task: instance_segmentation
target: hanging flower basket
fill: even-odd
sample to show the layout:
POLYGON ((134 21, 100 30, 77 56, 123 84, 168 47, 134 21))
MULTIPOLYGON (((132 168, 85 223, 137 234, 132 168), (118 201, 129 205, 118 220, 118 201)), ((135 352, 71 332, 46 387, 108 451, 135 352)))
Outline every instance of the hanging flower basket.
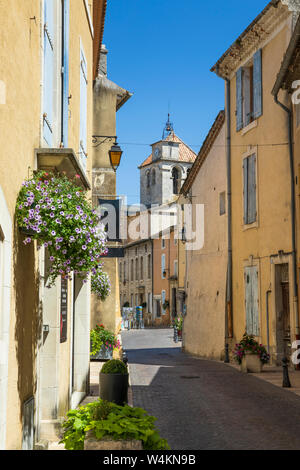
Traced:
POLYGON ((104 227, 100 225, 100 219, 96 212, 86 198, 86 193, 64 175, 53 175, 40 170, 32 178, 24 182, 17 199, 16 210, 16 217, 19 228, 28 235, 24 241, 25 245, 36 239, 48 249, 51 263, 47 287, 54 285, 57 277, 61 275, 70 280, 72 272, 82 278, 86 283, 90 274, 92 289, 103 300, 110 292, 109 280, 107 274, 103 272, 99 257, 106 253, 106 235, 104 231, 104 227))

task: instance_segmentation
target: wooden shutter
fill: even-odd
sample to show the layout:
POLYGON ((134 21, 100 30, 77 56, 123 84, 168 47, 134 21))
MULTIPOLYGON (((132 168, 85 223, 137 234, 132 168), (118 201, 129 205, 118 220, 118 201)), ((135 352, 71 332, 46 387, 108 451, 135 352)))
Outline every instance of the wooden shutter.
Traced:
POLYGON ((53 0, 44 0, 44 70, 43 93, 43 136, 49 147, 53 147, 53 107, 54 85, 54 9, 53 0))
POLYGON ((163 280, 165 278, 164 274, 165 268, 165 255, 163 253, 161 260, 161 264, 162 276, 163 280))
POLYGON ((247 158, 248 162, 248 224, 252 223, 256 221, 256 155, 254 154, 247 158))
POLYGON ((243 191, 244 209, 244 224, 248 224, 248 158, 245 158, 243 161, 243 191))
POLYGON ((237 71, 236 76, 236 108, 237 106, 236 113, 236 130, 239 131, 243 128, 243 88, 242 84, 243 80, 243 69, 241 68, 237 71))
POLYGON ((162 304, 162 309, 164 315, 165 313, 165 308, 163 306, 166 300, 166 292, 164 291, 163 290, 161 296, 162 302, 161 300, 162 304))
POLYGON ((260 49, 254 54, 253 61, 253 115, 254 119, 255 119, 262 115, 262 50, 260 49))
POLYGON ((84 167, 86 167, 87 145, 87 83, 88 85, 87 76, 87 62, 83 50, 81 49, 80 74, 80 150, 81 160, 84 167))
POLYGON ((258 300, 258 270, 256 266, 251 267, 245 267, 245 298, 246 320, 246 330, 247 334, 259 335, 259 323, 258 300))
POLYGON ((62 75, 62 89, 63 87, 62 96, 62 139, 64 147, 67 148, 68 146, 68 120, 69 98, 69 33, 70 11, 70 0, 63 0, 63 52, 62 75))

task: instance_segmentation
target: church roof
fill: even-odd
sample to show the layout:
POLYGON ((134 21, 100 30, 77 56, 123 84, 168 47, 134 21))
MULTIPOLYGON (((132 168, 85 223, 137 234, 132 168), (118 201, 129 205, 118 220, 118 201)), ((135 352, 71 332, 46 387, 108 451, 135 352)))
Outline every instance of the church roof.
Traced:
MULTIPOLYGON (((185 162, 192 163, 194 162, 197 156, 195 152, 189 147, 173 132, 172 132, 163 140, 165 141, 169 141, 177 143, 179 143, 179 161, 185 162)), ((138 167, 141 168, 149 165, 153 162, 152 154, 138 167)))

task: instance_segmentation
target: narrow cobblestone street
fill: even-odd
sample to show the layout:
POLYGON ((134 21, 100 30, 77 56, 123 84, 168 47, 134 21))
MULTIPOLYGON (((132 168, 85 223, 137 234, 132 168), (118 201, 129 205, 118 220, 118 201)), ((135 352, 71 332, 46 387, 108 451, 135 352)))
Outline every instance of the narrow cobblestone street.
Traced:
POLYGON ((144 408, 152 415, 157 417, 157 425, 163 438, 167 439, 172 450, 201 450, 205 449, 262 450, 300 450, 300 396, 275 386, 250 374, 243 374, 238 370, 222 363, 195 358, 181 352, 181 343, 175 344, 173 340, 173 329, 148 329, 126 331, 122 332, 123 345, 128 355, 133 399, 133 405, 144 408))

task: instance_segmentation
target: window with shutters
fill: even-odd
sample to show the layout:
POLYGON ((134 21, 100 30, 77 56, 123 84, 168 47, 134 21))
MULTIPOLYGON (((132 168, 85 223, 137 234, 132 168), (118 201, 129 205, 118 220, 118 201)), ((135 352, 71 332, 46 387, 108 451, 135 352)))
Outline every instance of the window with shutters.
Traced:
POLYGON ((87 87, 88 83, 87 74, 87 63, 83 49, 81 44, 80 57, 80 139, 79 152, 81 163, 84 169, 86 169, 87 147, 87 87))
POLYGON ((53 0, 45 0, 44 3, 44 69, 43 92, 43 137, 49 147, 53 147, 53 133, 54 121, 53 117, 54 111, 54 80, 55 58, 55 23, 54 16, 55 16, 53 0))
POLYGON ((247 65, 240 68, 236 74, 236 101, 237 105, 236 114, 236 129, 239 131, 250 124, 254 120, 262 115, 262 51, 260 48, 254 55, 247 65))
POLYGON ((246 321, 246 332, 250 335, 259 336, 259 319, 258 296, 258 269, 256 265, 251 267, 246 267, 244 272, 245 282, 245 299, 246 321))
POLYGON ((166 278, 165 263, 165 255, 163 254, 161 258, 161 271, 162 279, 165 279, 166 278))
POLYGON ((253 154, 243 159, 243 188, 244 210, 244 225, 248 225, 253 223, 257 221, 257 211, 256 176, 256 154, 253 154))

